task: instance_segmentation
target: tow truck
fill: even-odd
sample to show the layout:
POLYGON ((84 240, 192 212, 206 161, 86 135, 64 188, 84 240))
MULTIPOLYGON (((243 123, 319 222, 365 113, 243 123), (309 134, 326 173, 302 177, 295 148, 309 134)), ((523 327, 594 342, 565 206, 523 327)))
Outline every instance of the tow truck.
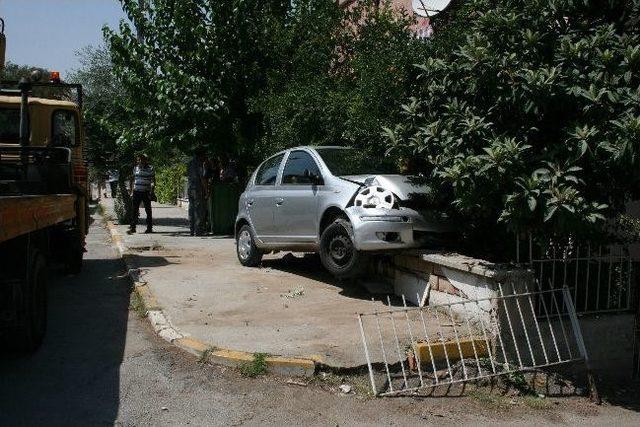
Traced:
POLYGON ((83 159, 84 130, 82 124, 82 85, 62 83, 58 73, 52 72, 49 81, 41 82, 41 73, 35 72, 28 78, 23 78, 19 81, 1 81, 0 86, 0 354, 23 354, 35 351, 40 345, 45 335, 47 323, 47 280, 50 266, 57 264, 63 265, 68 273, 77 273, 81 270, 85 238, 88 227, 87 169, 83 159), (35 89, 48 94, 58 93, 57 99, 32 96, 35 89), (76 100, 69 100, 74 92, 76 100))

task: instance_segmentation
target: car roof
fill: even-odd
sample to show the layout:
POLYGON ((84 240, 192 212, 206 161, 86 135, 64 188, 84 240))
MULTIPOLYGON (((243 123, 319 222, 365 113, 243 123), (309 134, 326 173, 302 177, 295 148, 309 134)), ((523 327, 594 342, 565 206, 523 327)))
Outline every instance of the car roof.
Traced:
POLYGON ((300 146, 289 148, 278 153, 277 154, 285 153, 290 151, 301 150, 313 150, 315 151, 325 149, 350 149, 353 147, 339 146, 317 146, 309 145, 307 146, 300 146))
POLYGON ((310 146, 299 146, 286 149, 273 154, 265 158, 261 163, 261 164, 272 158, 276 156, 283 155, 289 152, 299 150, 310 150, 315 151, 325 149, 352 149, 352 147, 340 146, 314 146, 308 145, 310 146))
POLYGON ((309 146, 299 147, 302 148, 310 148, 315 150, 320 149, 352 149, 352 147, 344 146, 331 146, 327 145, 325 146, 309 146))

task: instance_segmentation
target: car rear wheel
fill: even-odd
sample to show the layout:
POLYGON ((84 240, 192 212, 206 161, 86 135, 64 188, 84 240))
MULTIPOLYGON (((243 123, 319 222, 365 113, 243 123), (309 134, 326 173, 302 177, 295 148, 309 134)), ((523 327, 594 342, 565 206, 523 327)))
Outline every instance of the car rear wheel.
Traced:
POLYGON ((238 259, 243 266, 251 267, 255 267, 259 265, 261 261, 263 253, 256 246, 253 232, 250 226, 245 224, 240 229, 237 235, 236 240, 237 255, 238 259))
POLYGON ((320 241, 320 248, 319 252, 322 264, 330 273, 337 277, 344 278, 355 277, 362 273, 366 262, 365 255, 357 250, 354 244, 353 229, 349 221, 344 218, 338 218, 323 231, 320 241))

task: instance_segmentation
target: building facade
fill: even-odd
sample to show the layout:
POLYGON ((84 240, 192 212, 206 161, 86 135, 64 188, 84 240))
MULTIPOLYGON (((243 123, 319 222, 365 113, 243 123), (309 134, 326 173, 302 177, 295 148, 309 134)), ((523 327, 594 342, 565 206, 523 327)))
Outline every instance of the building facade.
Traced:
MULTIPOLYGON (((416 20, 413 29, 417 38, 428 38, 432 36, 433 30, 427 13, 422 10, 426 7, 429 8, 434 1, 418 0, 392 0, 390 2, 393 9, 406 12, 410 16, 414 16, 416 20)), ((342 7, 348 7, 358 2, 356 0, 337 0, 342 7)), ((449 3, 441 0, 434 3, 449 3)))

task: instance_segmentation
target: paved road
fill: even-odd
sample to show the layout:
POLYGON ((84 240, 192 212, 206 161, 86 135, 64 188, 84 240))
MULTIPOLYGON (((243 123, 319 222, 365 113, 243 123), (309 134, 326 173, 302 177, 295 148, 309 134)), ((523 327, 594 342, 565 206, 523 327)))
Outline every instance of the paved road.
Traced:
POLYGON ((521 405, 506 408, 490 404, 482 399, 458 398, 432 399, 369 399, 338 394, 335 385, 288 385, 285 378, 269 377, 254 379, 243 378, 231 369, 202 365, 157 338, 145 322, 128 310, 130 285, 126 279, 117 277, 123 273, 123 267, 102 228, 95 223, 88 238, 89 247, 83 272, 76 277, 54 277, 50 293, 50 317, 49 332, 43 347, 30 358, 15 360, 0 360, 0 426, 35 425, 254 425, 339 425, 480 424, 507 423, 532 424, 563 423, 637 425, 640 420, 637 412, 611 406, 597 408, 580 400, 558 400, 549 409, 533 410, 521 405))

